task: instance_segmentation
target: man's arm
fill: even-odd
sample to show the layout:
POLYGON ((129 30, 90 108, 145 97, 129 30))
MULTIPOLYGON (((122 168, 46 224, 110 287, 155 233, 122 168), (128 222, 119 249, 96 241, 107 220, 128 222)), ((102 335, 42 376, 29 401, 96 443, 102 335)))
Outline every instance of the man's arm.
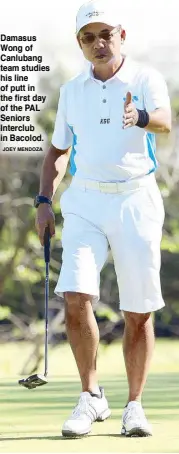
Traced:
MULTIPOLYGON (((39 195, 44 196, 51 200, 55 194, 56 190, 66 171, 67 166, 73 142, 73 134, 68 124, 67 118, 66 103, 65 86, 60 89, 60 96, 55 123, 54 131, 52 137, 52 143, 44 159, 42 166, 40 178, 40 186, 39 195)), ((46 226, 49 226, 51 236, 55 235, 55 217, 49 201, 44 202, 46 203, 40 203, 37 209, 36 220, 36 227, 41 244, 43 245, 44 241, 44 234, 46 226)))
POLYGON ((39 194, 47 197, 51 199, 54 195, 56 191, 66 172, 67 167, 71 151, 71 147, 64 150, 61 150, 52 145, 51 145, 44 159, 41 172, 40 181, 40 187, 39 194))
MULTIPOLYGON (((64 150, 58 149, 52 145, 51 145, 44 159, 41 172, 40 181, 40 187, 39 194, 45 196, 50 199, 53 197, 59 184, 63 178, 65 174, 71 150, 71 147, 64 150)), ((36 219, 35 223, 39 238, 42 245, 44 245, 44 235, 46 226, 48 225, 50 230, 50 236, 55 236, 55 217, 52 209, 50 204, 46 203, 42 203, 37 207, 36 219)))
POLYGON ((167 133, 171 132, 172 123, 171 118, 171 112, 169 109, 163 108, 159 108, 151 112, 149 112, 149 122, 145 129, 146 130, 153 133, 167 133))

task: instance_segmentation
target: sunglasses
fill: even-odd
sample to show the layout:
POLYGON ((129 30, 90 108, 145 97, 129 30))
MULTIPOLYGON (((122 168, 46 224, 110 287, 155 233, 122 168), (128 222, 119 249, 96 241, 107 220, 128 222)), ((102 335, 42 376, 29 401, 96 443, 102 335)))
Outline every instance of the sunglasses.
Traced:
POLYGON ((87 34, 82 36, 80 39, 80 40, 84 45, 88 45, 93 43, 97 37, 98 38, 101 39, 107 42, 110 41, 114 34, 120 31, 121 27, 120 25, 116 27, 111 31, 107 30, 102 31, 98 34, 90 33, 87 34))

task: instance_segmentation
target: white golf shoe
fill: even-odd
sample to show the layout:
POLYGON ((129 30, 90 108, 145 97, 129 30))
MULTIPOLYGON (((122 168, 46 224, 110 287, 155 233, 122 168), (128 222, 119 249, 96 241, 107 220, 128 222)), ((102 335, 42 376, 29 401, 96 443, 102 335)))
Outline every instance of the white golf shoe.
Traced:
POLYGON ((79 401, 72 413, 69 419, 64 422, 62 429, 62 435, 68 437, 75 437, 82 436, 86 435, 91 432, 91 426, 93 422, 98 421, 98 422, 103 421, 110 416, 111 412, 108 406, 108 403, 105 397, 103 388, 100 388, 101 396, 98 396, 89 392, 82 392, 80 396, 79 401))
POLYGON ((152 435, 152 430, 146 418, 144 411, 140 402, 134 401, 132 401, 128 403, 127 407, 124 408, 122 419, 122 427, 121 434, 130 437, 143 437, 152 435))

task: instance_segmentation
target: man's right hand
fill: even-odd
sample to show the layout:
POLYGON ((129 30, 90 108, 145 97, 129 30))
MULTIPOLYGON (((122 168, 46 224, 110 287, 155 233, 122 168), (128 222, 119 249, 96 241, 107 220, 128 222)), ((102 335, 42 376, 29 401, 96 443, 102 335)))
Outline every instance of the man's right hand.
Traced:
POLYGON ((38 206, 37 211, 35 225, 40 241, 41 245, 44 246, 44 237, 45 229, 48 225, 49 227, 50 233, 50 237, 54 236, 55 234, 55 217, 51 207, 48 203, 42 203, 38 206))

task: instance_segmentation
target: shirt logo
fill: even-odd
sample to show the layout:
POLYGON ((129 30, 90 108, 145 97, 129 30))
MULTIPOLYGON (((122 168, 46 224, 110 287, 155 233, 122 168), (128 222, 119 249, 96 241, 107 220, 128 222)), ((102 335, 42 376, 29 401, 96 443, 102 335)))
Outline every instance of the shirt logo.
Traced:
POLYGON ((110 118, 101 118, 100 123, 101 124, 109 124, 110 122, 110 118))

